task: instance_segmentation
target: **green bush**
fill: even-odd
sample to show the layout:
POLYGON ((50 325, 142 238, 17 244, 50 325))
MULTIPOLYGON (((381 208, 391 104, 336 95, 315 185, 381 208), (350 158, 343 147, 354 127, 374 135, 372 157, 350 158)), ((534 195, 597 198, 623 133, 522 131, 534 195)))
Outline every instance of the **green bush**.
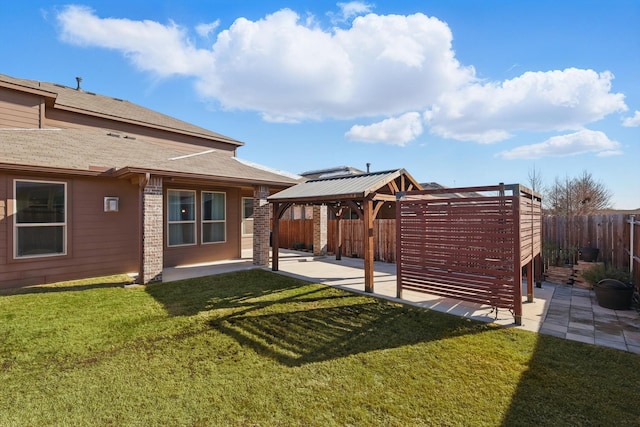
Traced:
POLYGON ((614 279, 626 283, 630 283, 632 279, 630 273, 624 268, 606 267, 602 264, 598 264, 593 267, 582 272, 582 277, 592 286, 604 279, 614 279))

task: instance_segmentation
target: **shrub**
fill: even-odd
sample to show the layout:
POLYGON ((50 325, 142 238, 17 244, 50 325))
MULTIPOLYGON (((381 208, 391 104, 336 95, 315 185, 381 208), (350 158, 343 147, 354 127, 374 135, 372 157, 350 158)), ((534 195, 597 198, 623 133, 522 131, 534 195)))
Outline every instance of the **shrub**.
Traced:
POLYGON ((582 277, 592 286, 604 279, 614 279, 624 283, 630 283, 632 279, 630 273, 624 268, 606 267, 602 264, 598 264, 593 267, 582 272, 582 277))

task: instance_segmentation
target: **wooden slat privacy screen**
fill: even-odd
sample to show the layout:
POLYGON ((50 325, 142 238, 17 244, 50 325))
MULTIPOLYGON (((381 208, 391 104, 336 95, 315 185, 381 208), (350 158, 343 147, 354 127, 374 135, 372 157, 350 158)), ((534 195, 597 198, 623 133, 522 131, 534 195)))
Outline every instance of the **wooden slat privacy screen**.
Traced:
POLYGON ((396 217, 398 296, 405 289, 484 304, 494 307, 513 310, 516 322, 520 321, 522 306, 522 265, 530 262, 540 251, 540 197, 532 197, 527 201, 521 200, 521 187, 517 185, 501 186, 458 189, 436 190, 409 192, 398 199, 396 217), (521 210, 526 213, 521 219, 521 210))

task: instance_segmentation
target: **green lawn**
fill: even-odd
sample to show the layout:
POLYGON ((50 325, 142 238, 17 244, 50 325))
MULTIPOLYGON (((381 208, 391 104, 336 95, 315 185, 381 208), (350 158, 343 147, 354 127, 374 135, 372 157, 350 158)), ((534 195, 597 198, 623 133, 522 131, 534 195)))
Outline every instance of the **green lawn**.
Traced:
POLYGON ((0 426, 84 425, 293 426, 403 426, 422 425, 499 426, 640 425, 640 356, 629 353, 486 324, 357 295, 259 270, 146 286, 123 287, 119 277, 0 292, 0 426))

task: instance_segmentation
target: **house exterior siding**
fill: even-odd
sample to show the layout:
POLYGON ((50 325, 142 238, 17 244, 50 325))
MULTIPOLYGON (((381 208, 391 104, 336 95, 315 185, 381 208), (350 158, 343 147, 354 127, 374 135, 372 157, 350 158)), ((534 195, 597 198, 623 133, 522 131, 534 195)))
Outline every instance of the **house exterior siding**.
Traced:
POLYGON ((40 111, 42 98, 36 95, 28 93, 23 93, 8 89, 0 89, 0 127, 5 128, 39 128, 41 124, 40 121, 40 111))
POLYGON ((195 136, 185 135, 173 135, 168 139, 167 132, 159 129, 150 128, 139 125, 101 117, 86 116, 78 113, 61 110, 47 110, 45 121, 47 127, 53 127, 83 129, 103 128, 119 132, 125 134, 143 137, 165 146, 174 147, 185 147, 185 145, 196 145, 226 152, 230 155, 234 155, 236 147, 222 142, 214 141, 204 140, 195 136))
POLYGON ((102 178, 15 174, 0 174, 0 204, 5 204, 4 215, 0 215, 0 242, 8 243, 0 246, 0 288, 15 287, 72 279, 133 272, 138 271, 138 242, 131 237, 139 234, 139 223, 134 219, 138 217, 138 189, 129 182, 112 180, 102 178), (14 251, 14 215, 15 209, 14 184, 15 180, 34 180, 67 183, 67 209, 66 254, 37 257, 16 258, 14 251), (119 212, 104 212, 104 196, 119 197, 119 212))

